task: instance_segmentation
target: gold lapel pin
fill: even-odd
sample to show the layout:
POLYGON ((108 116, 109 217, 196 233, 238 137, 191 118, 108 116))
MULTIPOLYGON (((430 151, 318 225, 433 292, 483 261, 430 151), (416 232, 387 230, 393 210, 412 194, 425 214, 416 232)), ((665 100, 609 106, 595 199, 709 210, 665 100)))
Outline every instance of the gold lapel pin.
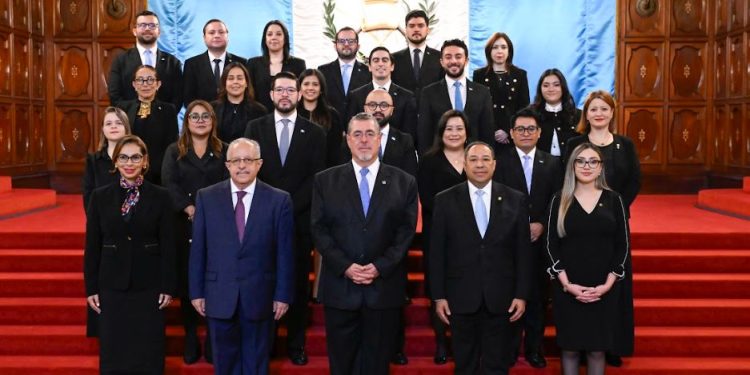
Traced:
POLYGON ((384 185, 387 184, 386 180, 382 180, 381 183, 382 184, 384 185))
POLYGON ((502 197, 498 196, 497 199, 498 201, 502 201, 502 197))
POLYGON ((303 129, 300 130, 301 133, 305 133, 305 130, 303 129))

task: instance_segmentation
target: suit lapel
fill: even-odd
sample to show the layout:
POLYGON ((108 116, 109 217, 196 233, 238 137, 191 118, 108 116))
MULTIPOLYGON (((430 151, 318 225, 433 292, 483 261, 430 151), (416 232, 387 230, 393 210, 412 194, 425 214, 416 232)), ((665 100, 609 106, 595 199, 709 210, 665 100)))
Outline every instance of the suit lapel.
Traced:
POLYGON ((276 136, 276 127, 274 114, 272 113, 266 116, 266 119, 259 130, 261 134, 259 138, 263 140, 263 139, 268 141, 263 146, 262 153, 264 154, 263 158, 265 163, 270 163, 275 166, 278 166, 278 169, 281 169, 281 163, 279 145, 276 136))
POLYGON ((467 80, 466 98, 464 108, 464 112, 465 112, 471 108, 473 108, 474 103, 473 103, 475 96, 474 91, 475 87, 475 83, 467 80))
MULTIPOLYGON (((361 221, 364 222, 365 218, 356 177, 355 172, 351 160, 346 163, 346 167, 341 170, 342 176, 340 176, 340 180, 344 181, 343 184, 346 196, 348 196, 350 200, 350 207, 353 207, 361 221)), ((371 198, 370 209, 372 206, 372 200, 371 198)))
MULTIPOLYGON (((437 108, 446 108, 453 109, 453 105, 450 100, 450 96, 449 96, 447 83, 445 79, 441 79, 439 84, 440 88, 439 92, 441 93, 439 99, 443 103, 436 103, 437 108)), ((442 115, 442 111, 441 113, 440 115, 442 115)))
POLYGON ((462 217, 469 218, 472 224, 469 226, 475 230, 473 230, 473 235, 481 239, 481 234, 478 227, 474 213, 472 202, 473 197, 470 197, 469 193, 468 182, 463 182, 460 189, 456 190, 459 195, 456 199, 458 206, 460 212, 462 217))
MULTIPOLYGON (((296 158, 303 159, 293 156, 302 151, 307 143, 309 138, 308 134, 312 131, 310 128, 311 124, 302 117, 298 115, 295 124, 293 133, 291 138, 287 157, 287 161, 296 160, 296 158)), ((283 168, 287 168, 290 163, 285 163, 283 168)))
POLYGON ((378 173, 376 177, 372 192, 366 220, 367 222, 374 216, 373 212, 377 211, 379 207, 388 195, 389 188, 392 184, 390 172, 384 166, 381 162, 378 173))
MULTIPOLYGON (((532 166, 532 178, 531 189, 532 191, 536 190, 538 183, 542 183, 540 180, 540 176, 542 172, 546 166, 546 161, 541 153, 536 149, 534 157, 534 162, 532 166)), ((529 191, 529 195, 531 195, 531 191, 529 191)))
POLYGON ((382 156, 382 161, 390 165, 390 161, 397 153, 399 145, 399 136, 395 133, 392 124, 389 133, 386 139, 385 151, 382 156), (395 151, 393 150, 395 146, 395 151))
POLYGON ((243 240, 240 252, 241 254, 247 250, 246 244, 249 243, 249 238, 254 230, 254 229, 259 227, 262 222, 268 218, 266 216, 269 211, 267 207, 268 203, 268 199, 266 199, 267 186, 262 182, 256 178, 256 184, 254 193, 252 197, 249 212, 246 220, 246 224, 244 229, 243 240))
POLYGON ((485 234, 485 238, 495 231, 490 230, 495 223, 500 223, 497 225, 501 225, 502 221, 500 217, 502 214, 502 208, 504 197, 505 192, 502 188, 500 184, 494 182, 490 182, 492 185, 492 191, 490 201, 488 227, 487 231, 485 234))
MULTIPOLYGON (((346 96, 343 87, 343 83, 341 73, 341 68, 337 59, 330 63, 332 74, 332 78, 335 82, 335 88, 343 95, 341 96, 346 96)), ((331 90, 330 86, 328 89, 331 90)))
POLYGON ((523 191, 526 191, 526 182, 525 175, 523 169, 523 162, 519 156, 515 147, 508 150, 510 159, 511 160, 510 173, 513 175, 508 177, 512 178, 508 181, 519 181, 524 187, 523 191))

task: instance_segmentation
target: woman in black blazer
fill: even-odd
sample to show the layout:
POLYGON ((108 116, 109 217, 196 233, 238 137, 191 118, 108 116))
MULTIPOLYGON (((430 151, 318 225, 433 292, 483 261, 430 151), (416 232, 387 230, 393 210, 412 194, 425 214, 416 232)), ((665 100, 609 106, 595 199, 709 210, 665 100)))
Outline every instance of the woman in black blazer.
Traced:
POLYGON ((290 41, 288 29, 280 20, 271 20, 265 26, 263 32, 263 38, 261 42, 262 55, 251 58, 247 61, 247 69, 250 74, 252 85, 255 89, 257 94, 256 97, 258 101, 266 107, 269 111, 273 109, 273 105, 270 94, 271 88, 271 78, 281 71, 286 71, 291 72, 298 76, 306 69, 305 61, 290 55, 290 41))
POLYGON ((538 148, 555 156, 561 157, 565 149, 565 145, 569 139, 580 134, 576 130, 582 112, 576 108, 574 99, 570 92, 564 75, 556 67, 544 71, 540 77, 533 106, 540 115, 541 121, 539 125, 542 131, 537 144, 538 148))
POLYGON ((263 116, 269 111, 255 99, 255 93, 247 69, 240 63, 234 62, 226 65, 221 78, 221 87, 218 100, 211 103, 216 117, 215 125, 218 138, 225 143, 230 143, 234 140, 243 136, 247 125, 250 121, 263 116))
POLYGON ((161 164, 166 148, 178 138, 177 114, 173 105, 156 99, 156 94, 161 85, 156 71, 152 66, 143 65, 136 70, 133 76, 133 84, 139 99, 130 100, 117 103, 117 106, 125 111, 129 119, 132 132, 144 141, 151 155, 151 167, 145 177, 152 183, 161 184, 161 164))
POLYGON ((113 153, 120 176, 118 182, 96 189, 92 194, 87 213, 86 238, 84 257, 84 278, 88 305, 99 314, 100 374, 140 373, 145 374, 163 374, 165 354, 165 308, 170 304, 176 288, 174 233, 174 217, 168 190, 144 180, 144 173, 149 167, 149 156, 145 143, 137 136, 127 135, 118 142, 113 153))
POLYGON ((504 33, 495 32, 488 40, 485 46, 486 66, 476 69, 473 73, 473 81, 487 86, 490 90, 493 103, 493 112, 496 132, 495 137, 498 143, 510 146, 512 142, 509 136, 511 127, 510 120, 515 113, 529 104, 529 91, 526 71, 513 64, 514 49, 511 39, 504 33))
MULTIPOLYGON (((168 189, 176 215, 175 225, 177 256, 178 295, 181 299, 181 313, 185 334, 184 363, 193 364, 201 357, 200 342, 197 335, 197 329, 199 318, 188 297, 188 272, 192 219, 195 212, 195 197, 199 189, 215 184, 228 178, 228 171, 224 163, 227 146, 217 136, 216 117, 209 103, 202 100, 195 100, 188 105, 179 140, 168 147, 162 166, 162 179, 164 186, 168 189)), ((205 355, 207 361, 212 362, 209 340, 206 340, 205 355)))
POLYGON ((336 109, 328 104, 326 93, 327 89, 326 82, 322 72, 316 69, 306 69, 298 78, 301 89, 300 93, 301 97, 297 105, 297 113, 303 117, 320 126, 327 132, 326 144, 327 150, 327 167, 341 164, 342 152, 342 147, 344 136, 344 130, 340 115, 336 109))
MULTIPOLYGON (((464 148, 470 135, 466 116, 461 112, 453 110, 448 110, 440 118, 432 147, 423 156, 420 161, 417 178, 422 213, 422 233, 423 261, 427 270, 429 254, 429 243, 435 195, 440 192, 466 180, 466 175, 463 169, 464 161, 464 148)), ((435 315, 434 305, 431 309, 431 320, 436 339, 436 349, 434 360, 435 364, 444 364, 447 360, 446 337, 446 325, 435 315)), ((430 295, 429 289, 426 295, 430 295)))

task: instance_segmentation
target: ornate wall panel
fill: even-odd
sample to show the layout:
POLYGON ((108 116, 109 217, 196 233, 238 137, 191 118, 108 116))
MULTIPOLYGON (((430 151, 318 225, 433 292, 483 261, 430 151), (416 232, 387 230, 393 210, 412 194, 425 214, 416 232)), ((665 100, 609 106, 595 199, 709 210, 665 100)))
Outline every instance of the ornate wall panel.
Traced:
POLYGON ((746 105, 745 108, 744 127, 743 142, 744 146, 745 162, 744 167, 750 167, 750 105, 746 105))
POLYGON ((13 156, 12 107, 12 103, 0 103, 0 165, 11 165, 13 156))
POLYGON ((659 107, 641 107, 637 108, 626 108, 625 113, 626 135, 633 141, 642 164, 659 164, 661 161, 661 133, 663 118, 663 110, 659 107))
POLYGON ((678 44, 676 43, 671 45, 671 62, 670 73, 671 83, 669 92, 671 99, 706 99, 706 76, 705 72, 707 65, 707 57, 705 52, 706 44, 678 44))
POLYGON ((711 131, 712 137, 712 164, 720 166, 724 165, 727 144, 726 137, 726 130, 729 116, 727 106, 717 104, 714 109, 714 120, 712 132, 711 131))
POLYGON ((743 79, 748 69, 744 63, 744 48, 742 35, 729 38, 728 56, 729 60, 728 82, 729 95, 735 97, 743 95, 743 79))
POLYGON ((11 68, 12 70, 11 61, 11 46, 10 35, 6 33, 0 33, 0 95, 11 95, 11 68))
POLYGON ((91 72, 92 66, 92 54, 90 45, 64 45, 56 44, 55 49, 56 72, 57 84, 55 89, 56 99, 69 99, 92 100, 91 72))
POLYGON ((743 107, 740 105, 734 105, 730 107, 729 113, 729 117, 727 125, 727 155, 728 159, 727 161, 728 165, 737 166, 742 166, 742 153, 743 144, 742 140, 743 126, 743 107))
POLYGON ((108 79, 110 68, 116 56, 132 47, 132 42, 129 44, 122 43, 118 44, 99 44, 97 49, 99 57, 98 60, 100 64, 99 69, 99 73, 97 79, 98 91, 99 95, 98 99, 101 101, 109 101, 108 94, 108 79))
POLYGON ((30 44, 30 39, 24 38, 20 36, 15 36, 13 40, 14 42, 14 59, 13 70, 14 90, 14 94, 18 96, 29 97, 29 72, 30 66, 29 62, 30 44))
POLYGON ((662 98, 662 83, 663 45, 659 44, 639 44, 626 46, 626 90, 625 94, 626 100, 656 100, 662 98))
POLYGON ((92 125, 93 112, 91 108, 62 108, 58 107, 55 116, 55 122, 58 133, 56 138, 58 139, 57 152, 57 158, 58 162, 81 162, 85 157, 88 151, 92 141, 92 125))
POLYGON ((46 71, 44 61, 45 56, 44 53, 44 41, 40 39, 32 39, 32 61, 30 73, 31 75, 30 79, 31 87, 31 95, 33 98, 40 99, 44 98, 46 81, 45 76, 46 71))
POLYGON ((11 26, 10 19, 10 15, 11 9, 10 4, 10 0, 0 0, 0 26, 11 26))
POLYGON ((668 158, 670 163, 680 164, 684 163, 689 164, 699 164, 703 163, 704 157, 703 137, 706 125, 705 108, 671 108, 669 113, 668 158))
POLYGON ((13 0, 13 24, 14 28, 29 31, 29 4, 28 0, 13 0))
POLYGON ((44 29, 43 8, 43 0, 27 0, 31 5, 31 29, 32 33, 39 35, 43 34, 44 29))
POLYGON ((727 66, 725 48, 725 39, 718 39, 714 46, 715 69, 714 82, 715 91, 714 92, 716 98, 725 98, 727 95, 726 85, 727 75, 727 66))
POLYGON ((55 0, 56 4, 54 26, 55 24, 55 36, 62 37, 91 37, 91 32, 90 11, 91 1, 87 0, 55 0))
POLYGON ((134 23, 131 0, 114 0, 112 1, 99 1, 97 9, 98 17, 97 28, 99 36, 120 36, 124 34, 129 33, 134 23))
POLYGON ((655 35, 664 35, 664 12, 661 8, 664 6, 660 1, 652 0, 628 0, 628 6, 627 19, 628 25, 626 28, 628 36, 655 35))
POLYGON ((19 104, 15 104, 15 158, 14 162, 17 164, 29 164, 31 161, 31 139, 30 116, 29 106, 19 104))
POLYGON ((675 0, 672 2, 671 21, 671 33, 674 35, 683 35, 706 36, 706 0, 675 0))
POLYGON ((46 124, 45 111, 42 105, 32 105, 31 124, 31 145, 32 163, 45 163, 47 159, 46 144, 47 146, 46 124))
POLYGON ((714 8, 715 14, 715 31, 718 35, 718 33, 726 32, 728 29, 728 17, 727 2, 730 0, 715 0, 715 4, 714 8))
POLYGON ((729 25, 730 30, 736 30, 740 29, 744 27, 745 15, 745 0, 728 0, 729 15, 728 19, 729 25))

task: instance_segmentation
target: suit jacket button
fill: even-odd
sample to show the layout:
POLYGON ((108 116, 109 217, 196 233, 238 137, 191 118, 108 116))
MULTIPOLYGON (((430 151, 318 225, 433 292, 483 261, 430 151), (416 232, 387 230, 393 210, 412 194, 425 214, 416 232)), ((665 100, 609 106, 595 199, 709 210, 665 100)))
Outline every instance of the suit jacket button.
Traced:
POLYGON ((127 240, 130 241, 133 239, 129 236, 127 236, 127 240))
POLYGON ((366 232, 367 230, 367 229, 365 226, 362 230, 364 231, 362 232, 366 232))
POLYGON ((504 109, 506 107, 503 105, 501 105, 501 109, 504 109))
POLYGON ((497 108, 497 105, 495 104, 493 104, 493 108, 497 108))

